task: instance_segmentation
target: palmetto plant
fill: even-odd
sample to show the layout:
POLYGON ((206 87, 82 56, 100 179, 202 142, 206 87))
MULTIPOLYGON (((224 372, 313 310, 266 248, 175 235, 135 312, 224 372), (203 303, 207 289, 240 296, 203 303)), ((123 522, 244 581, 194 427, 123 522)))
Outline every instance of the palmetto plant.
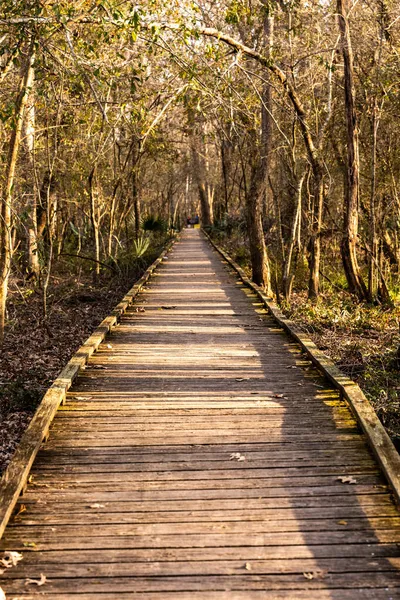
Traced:
POLYGON ((139 259, 143 257, 147 251, 149 247, 150 243, 150 238, 144 235, 143 235, 138 238, 139 239, 134 240, 133 245, 133 254, 135 258, 135 259, 139 259))

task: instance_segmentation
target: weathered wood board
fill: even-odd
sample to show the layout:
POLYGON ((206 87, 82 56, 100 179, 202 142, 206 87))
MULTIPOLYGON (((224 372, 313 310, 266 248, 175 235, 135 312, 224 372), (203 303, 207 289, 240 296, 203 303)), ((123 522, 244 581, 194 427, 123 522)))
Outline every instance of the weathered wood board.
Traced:
POLYGON ((161 266, 74 382, 50 427, 49 437, 37 455, 26 491, 1 541, 2 549, 21 552, 23 557, 16 567, 4 570, 2 585, 8 598, 71 600, 112 600, 128 598, 195 600, 362 600, 400 599, 400 516, 379 467, 349 409, 336 390, 319 372, 264 308, 259 298, 234 276, 197 230, 188 230, 161 266), (26 578, 38 579, 45 574, 45 585, 26 584, 26 578))

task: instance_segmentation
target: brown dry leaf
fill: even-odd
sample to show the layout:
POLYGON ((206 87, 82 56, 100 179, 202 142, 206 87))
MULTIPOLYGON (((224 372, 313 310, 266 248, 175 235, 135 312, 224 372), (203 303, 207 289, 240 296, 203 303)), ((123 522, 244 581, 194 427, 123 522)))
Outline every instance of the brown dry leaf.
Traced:
POLYGON ((37 546, 37 544, 33 542, 24 542, 23 545, 24 547, 31 548, 36 548, 37 546))
POLYGON ((336 480, 343 482, 341 483, 356 484, 357 482, 357 480, 351 476, 340 476, 336 478, 338 479, 336 480))
POLYGON ((95 509, 100 508, 105 508, 105 505, 104 504, 94 503, 89 506, 89 508, 95 509))
POLYGON ((344 526, 348 524, 347 521, 343 520, 339 520, 338 523, 340 525, 344 526))
POLYGON ((309 572, 304 572, 303 575, 306 579, 311 580, 313 579, 324 578, 327 572, 323 570, 315 570, 317 571, 309 572))
POLYGON ((249 571, 252 570, 251 564, 248 562, 246 562, 245 565, 245 569, 249 571))
POLYGON ((23 504, 21 504, 18 509, 18 510, 14 516, 14 520, 18 518, 21 514, 27 510, 26 506, 23 504))
POLYGON ((42 572, 39 580, 35 579, 27 578, 25 582, 25 585, 29 585, 34 584, 38 586, 42 586, 47 582, 47 578, 42 572))
POLYGON ((2 588, 0 586, 0 600, 6 600, 6 596, 2 588))
POLYGON ((5 551, 3 555, 3 557, 0 561, 0 563, 3 567, 8 568, 14 567, 23 559, 23 555, 18 552, 9 551, 5 551))

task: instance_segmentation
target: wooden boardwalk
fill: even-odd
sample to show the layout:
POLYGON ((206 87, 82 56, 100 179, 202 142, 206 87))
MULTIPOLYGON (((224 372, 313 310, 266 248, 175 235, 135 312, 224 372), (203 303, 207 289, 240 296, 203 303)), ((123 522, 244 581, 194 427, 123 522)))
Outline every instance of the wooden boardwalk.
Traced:
POLYGON ((55 600, 184 599, 250 600, 255 599, 321 600, 400 599, 400 518, 377 466, 345 404, 266 313, 255 296, 233 276, 197 230, 187 232, 117 327, 97 352, 68 394, 68 403, 59 410, 46 443, 35 462, 27 492, 20 501, 20 513, 11 521, 1 542, 3 549, 22 552, 24 559, 15 567, 6 570, 1 584, 9 599, 47 597, 55 600), (48 579, 44 585, 26 584, 26 577, 39 580, 42 573, 48 579))

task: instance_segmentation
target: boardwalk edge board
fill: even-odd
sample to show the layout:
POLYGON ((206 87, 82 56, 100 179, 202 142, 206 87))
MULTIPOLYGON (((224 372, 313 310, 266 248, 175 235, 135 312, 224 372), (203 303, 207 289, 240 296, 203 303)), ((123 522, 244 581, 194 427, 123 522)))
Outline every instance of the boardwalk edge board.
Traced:
POLYGON ((372 406, 358 385, 340 370, 328 356, 318 348, 314 342, 292 321, 285 316, 272 299, 267 296, 262 288, 250 280, 242 268, 222 249, 221 249, 203 229, 203 234, 223 258, 236 272, 244 284, 255 292, 278 324, 296 340, 316 367, 322 372, 347 401, 354 416, 361 427, 376 458, 393 492, 396 502, 400 505, 400 456, 381 422, 378 418, 372 406))
POLYGON ((51 424, 60 405, 65 402, 66 394, 81 370, 96 351, 107 335, 118 323, 122 316, 175 243, 177 235, 166 246, 158 258, 154 261, 113 310, 109 316, 104 319, 92 334, 76 352, 55 380, 43 397, 9 464, 0 481, 0 539, 3 534, 17 501, 27 482, 32 465, 39 450, 48 433, 51 424))

